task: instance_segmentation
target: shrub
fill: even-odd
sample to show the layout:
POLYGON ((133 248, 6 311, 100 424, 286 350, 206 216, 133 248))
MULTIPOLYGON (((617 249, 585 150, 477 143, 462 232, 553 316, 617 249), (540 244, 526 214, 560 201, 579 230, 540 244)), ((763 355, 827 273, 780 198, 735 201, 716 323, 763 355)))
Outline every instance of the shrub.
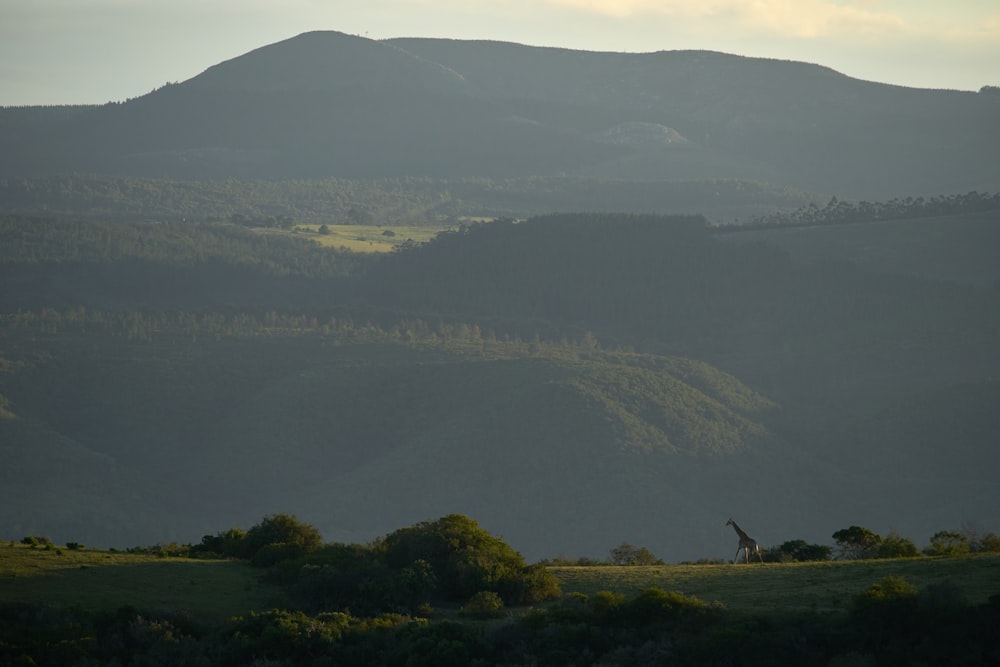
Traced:
POLYGON ((919 550, 911 540, 900 536, 897 532, 891 531, 882 541, 878 546, 877 551, 878 558, 901 558, 916 557, 921 555, 919 550))
POLYGON ((483 590, 474 594, 462 608, 461 611, 465 615, 477 618, 495 618, 499 616, 504 605, 501 597, 496 592, 483 590))
POLYGON ((802 540, 792 540, 784 543, 778 547, 773 547, 764 551, 763 559, 768 562, 792 562, 823 561, 831 559, 832 547, 825 545, 809 544, 802 540))
POLYGON ((305 553, 305 548, 300 544, 293 542, 277 542, 263 546, 254 553, 250 561, 251 565, 258 567, 269 567, 282 561, 291 560, 302 557, 305 553))
POLYGON ((968 538, 964 535, 960 533, 952 531, 939 531, 931 537, 929 550, 930 555, 947 556, 956 556, 970 553, 970 546, 968 538))
POLYGON ((870 586, 857 597, 854 602, 854 610, 858 611, 880 606, 908 606, 915 602, 919 591, 902 577, 898 576, 889 576, 870 586))
POLYGON ((425 522, 396 531, 385 537, 376 548, 383 554, 386 564, 392 569, 401 570, 418 561, 425 561, 437 582, 437 592, 448 600, 463 600, 482 590, 497 592, 509 605, 549 598, 558 594, 558 585, 553 576, 541 566, 528 567, 520 554, 500 539, 478 526, 476 522, 462 515, 452 514, 432 522, 425 522))
POLYGON ((599 591, 592 596, 587 602, 589 608, 595 612, 598 616, 606 616, 616 614, 625 602, 625 596, 621 594, 610 591, 599 591))
POLYGON ((243 552, 243 542, 246 537, 246 531, 240 528, 233 528, 213 535, 203 535, 201 543, 192 547, 191 552, 192 557, 201 558, 216 558, 220 557, 229 558, 239 558, 243 552))
POLYGON ((616 548, 611 549, 610 562, 614 565, 624 565, 628 566, 637 565, 652 565, 663 564, 663 561, 657 558, 651 551, 644 547, 636 547, 626 542, 624 542, 616 548))
POLYGON ((475 624, 469 624, 452 621, 443 621, 436 623, 409 623, 401 627, 396 636, 398 643, 396 649, 398 656, 393 663, 404 664, 411 667, 440 667, 488 664, 486 658, 489 654, 489 645, 484 639, 482 629, 475 624))
POLYGON ((996 553, 1000 552, 1000 537, 993 533, 988 533, 981 537, 976 545, 974 551, 979 552, 996 553))
POLYGON ((271 545, 298 545, 297 549, 291 546, 271 548, 269 551, 270 565, 278 561, 273 558, 283 554, 291 559, 319 549, 322 544, 322 538, 317 528, 299 521, 294 515, 278 514, 265 517, 261 522, 251 528, 239 543, 238 552, 241 557, 253 560, 259 551, 271 545))
POLYGON ((676 591, 667 591, 655 587, 644 590, 637 597, 623 604, 621 611, 622 618, 630 625, 639 626, 654 623, 662 623, 680 620, 701 612, 707 608, 707 603, 695 597, 688 596, 676 591))
POLYGON ((287 661, 291 664, 311 664, 330 652, 331 647, 342 638, 354 620, 349 614, 329 613, 313 617, 300 612, 275 609, 261 613, 251 612, 246 616, 235 619, 228 631, 230 648, 234 657, 239 659, 241 664, 268 664, 261 660, 287 661))
POLYGON ((190 555, 190 545, 180 545, 174 542, 168 543, 161 543, 148 546, 138 546, 127 548, 126 553, 158 556, 162 558, 171 557, 185 557, 190 555))
POLYGON ((76 551, 84 549, 84 545, 80 543, 76 542, 66 542, 66 548, 70 550, 76 551))
POLYGON ((572 558, 561 555, 550 559, 544 559, 539 563, 546 566, 554 566, 558 567, 565 566, 595 566, 608 565, 607 561, 589 557, 580 557, 572 558))
POLYGON ((858 526, 851 526, 850 528, 838 530, 832 536, 837 542, 839 557, 845 559, 864 559, 877 557, 878 548, 882 540, 880 536, 868 529, 858 526))

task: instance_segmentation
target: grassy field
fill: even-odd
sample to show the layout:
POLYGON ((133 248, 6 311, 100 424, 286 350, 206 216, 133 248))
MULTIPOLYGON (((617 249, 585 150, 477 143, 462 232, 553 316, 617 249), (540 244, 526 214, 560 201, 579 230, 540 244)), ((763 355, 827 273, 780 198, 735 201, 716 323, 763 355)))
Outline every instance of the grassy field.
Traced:
POLYGON ((304 234, 321 245, 336 248, 345 248, 354 252, 389 252, 398 246, 408 241, 419 243, 428 241, 449 227, 421 225, 423 226, 403 225, 327 225, 328 234, 319 234, 320 225, 297 225, 294 233, 304 234))
POLYGON ((589 595, 605 589, 630 596, 649 587, 680 591, 708 602, 720 602, 728 608, 744 610, 767 609, 826 612, 846 609, 854 597, 872 584, 888 576, 901 576, 922 591, 932 586, 946 584, 957 589, 968 603, 981 603, 1000 593, 1000 554, 952 559, 925 558, 859 561, 834 561, 811 563, 732 565, 684 565, 609 567, 551 567, 565 593, 579 592, 589 595))
POLYGON ((85 550, 31 548, 20 544, 1 543, 0 548, 0 602, 35 602, 59 604, 93 610, 115 610, 123 606, 170 614, 181 614, 208 624, 219 623, 252 609, 261 610, 281 605, 280 591, 276 588, 259 583, 260 571, 240 562, 226 561, 202 561, 183 558, 160 558, 155 556, 85 550))
MULTIPOLYGON (((608 590, 631 596, 649 587, 678 591, 737 610, 772 610, 830 612, 845 610, 857 594, 886 576, 901 576, 922 591, 944 584, 959 592, 967 603, 979 604, 1000 593, 1000 554, 950 559, 926 558, 889 560, 753 565, 695 565, 567 567, 551 567, 564 592, 590 594, 608 590)), ((128 605, 146 611, 185 615, 208 624, 220 623, 237 614, 283 606, 279 589, 258 582, 261 571, 235 561, 207 561, 85 550, 31 548, 20 544, 0 543, 0 602, 38 602, 109 611, 128 605)))

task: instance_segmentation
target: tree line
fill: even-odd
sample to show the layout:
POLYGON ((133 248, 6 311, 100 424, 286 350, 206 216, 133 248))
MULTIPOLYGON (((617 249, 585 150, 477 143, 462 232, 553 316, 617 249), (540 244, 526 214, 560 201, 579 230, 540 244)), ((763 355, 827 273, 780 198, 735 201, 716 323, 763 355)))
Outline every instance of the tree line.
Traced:
MULTIPOLYGON (((593 333, 584 331, 573 336, 532 334, 526 335, 459 319, 406 317, 390 311, 376 312, 366 309, 353 310, 349 308, 309 312, 294 312, 271 310, 222 312, 115 310, 109 311, 76 307, 67 309, 44 308, 39 310, 0 314, 0 338, 15 341, 26 336, 90 336, 144 343, 179 340, 266 339, 285 337, 311 337, 342 344, 392 344, 490 356, 548 356, 557 357, 581 355, 602 351, 603 346, 593 333)), ((610 353, 631 351, 609 345, 605 351, 610 353)))
MULTIPOLYGON (((909 558, 924 556, 960 556, 983 553, 1000 553, 1000 536, 968 525, 959 530, 940 530, 932 535, 928 545, 920 550, 912 540, 892 531, 884 537, 866 528, 853 525, 832 533, 833 545, 809 543, 801 539, 789 540, 777 545, 761 549, 761 561, 767 563, 812 562, 816 561, 909 558)), ((545 564, 563 566, 643 566, 664 565, 664 561, 647 548, 624 542, 610 550, 609 556, 602 560, 589 557, 573 558, 560 557, 544 560, 545 564)), ((690 564, 720 564, 727 561, 703 558, 690 564)))
POLYGON ((757 182, 730 180, 711 180, 681 183, 608 181, 574 177, 456 178, 397 177, 359 180, 342 178, 269 180, 249 179, 181 180, 105 176, 88 173, 71 173, 41 177, 0 179, 0 199, 7 214, 123 222, 222 222, 286 228, 299 224, 426 224, 457 223, 461 217, 525 217, 548 211, 572 208, 589 211, 696 211, 710 201, 712 208, 756 210, 787 209, 804 205, 812 198, 806 193, 757 182))
POLYGON ((355 271, 359 259, 351 253, 322 248, 307 240, 289 236, 272 236, 255 234, 237 227, 224 225, 173 223, 151 224, 68 221, 50 218, 3 216, 0 220, 0 234, 6 241, 0 248, 0 265, 20 266, 42 263, 67 264, 77 262, 108 264, 140 261, 166 266, 188 268, 213 262, 238 267, 245 267, 272 277, 295 276, 328 278, 347 275, 355 271))
POLYGON ((85 172, 41 177, 0 179, 0 198, 6 213, 29 216, 53 216, 62 218, 112 222, 236 222, 274 220, 305 224, 351 224, 362 220, 416 224, 435 222, 462 212, 463 208, 452 199, 448 183, 425 178, 413 177, 360 180, 342 178, 271 180, 178 180, 101 176, 85 172))
POLYGON ((962 194, 896 198, 883 202, 858 201, 854 202, 841 200, 833 196, 823 208, 812 202, 793 211, 776 211, 753 217, 744 225, 728 225, 719 227, 719 231, 736 231, 750 227, 808 226, 879 221, 980 213, 1000 209, 1000 193, 982 193, 972 191, 962 194))

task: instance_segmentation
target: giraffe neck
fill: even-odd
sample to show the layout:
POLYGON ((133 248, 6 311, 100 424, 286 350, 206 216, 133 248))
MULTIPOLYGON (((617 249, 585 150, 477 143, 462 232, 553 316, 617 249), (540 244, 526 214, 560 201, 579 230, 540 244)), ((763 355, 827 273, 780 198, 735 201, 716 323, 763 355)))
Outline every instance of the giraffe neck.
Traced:
POLYGON ((749 536, 742 530, 740 528, 734 521, 730 521, 732 526, 742 540, 750 540, 749 536))

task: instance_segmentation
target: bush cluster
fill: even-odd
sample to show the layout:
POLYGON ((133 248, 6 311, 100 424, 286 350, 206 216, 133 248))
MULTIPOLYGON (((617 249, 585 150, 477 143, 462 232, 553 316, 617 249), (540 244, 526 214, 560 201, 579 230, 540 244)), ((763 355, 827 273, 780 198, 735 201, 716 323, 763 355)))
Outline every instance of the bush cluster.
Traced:
POLYGON ((370 616, 386 613, 430 615, 433 603, 465 605, 471 614, 491 613, 507 605, 524 604, 559 596, 558 583, 543 565, 527 565, 520 554, 467 517, 455 514, 401 529, 367 545, 333 543, 324 545, 317 529, 287 514, 270 515, 247 531, 235 528, 203 537, 201 543, 188 548, 191 558, 231 558, 248 560, 254 566, 266 568, 265 580, 285 587, 295 607, 316 613, 337 610, 370 616))
POLYGON ((916 557, 922 554, 930 556, 957 556, 973 553, 1000 553, 1000 537, 992 533, 982 533, 976 529, 967 527, 961 531, 941 530, 931 536, 929 545, 921 552, 913 542, 892 530, 885 538, 864 527, 853 525, 848 528, 836 531, 832 536, 836 541, 836 556, 842 559, 890 558, 901 558, 916 557))
POLYGON ((203 536, 201 543, 190 548, 191 557, 212 558, 235 558, 248 560, 255 566, 268 567, 283 561, 299 558, 322 547, 322 537, 316 528, 300 521, 293 515, 277 514, 266 517, 247 532, 237 527, 212 535, 203 536))
POLYGON ((382 612, 423 613, 431 603, 462 604, 481 610, 491 604, 516 605, 552 598, 560 593, 553 576, 542 565, 527 565, 521 555, 467 517, 454 514, 396 531, 369 545, 330 544, 297 561, 290 561, 270 573, 270 580, 287 585, 296 604, 307 610, 349 609, 355 613, 373 614, 382 612))
MULTIPOLYGON (((888 577, 859 594, 848 614, 783 614, 770 609, 737 613, 680 593, 651 588, 631 598, 610 592, 570 596, 556 604, 538 608, 502 624, 481 623, 471 615, 433 622, 398 613, 383 613, 365 618, 344 611, 313 613, 275 609, 235 617, 219 630, 207 631, 178 616, 149 614, 130 608, 98 613, 18 603, 0 604, 0 664, 218 665, 223 666, 266 665, 270 667, 364 665, 410 666, 435 665, 682 665, 730 664, 736 649, 740 665, 807 664, 994 664, 1000 652, 1000 595, 981 605, 967 605, 945 585, 918 590, 902 578, 888 577)), ((478 595, 475 600, 489 608, 489 595, 478 595)))

